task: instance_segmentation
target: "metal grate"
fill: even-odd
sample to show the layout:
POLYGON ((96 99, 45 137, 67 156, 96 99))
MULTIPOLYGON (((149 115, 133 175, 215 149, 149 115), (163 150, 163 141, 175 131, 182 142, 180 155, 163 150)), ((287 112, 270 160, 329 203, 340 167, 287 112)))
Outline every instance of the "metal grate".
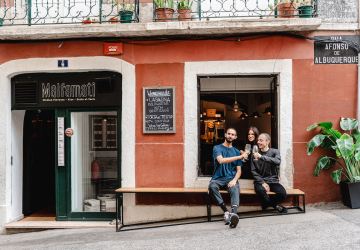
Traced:
POLYGON ((36 105, 38 103, 38 99, 37 82, 15 82, 14 89, 14 94, 15 104, 32 104, 36 105))

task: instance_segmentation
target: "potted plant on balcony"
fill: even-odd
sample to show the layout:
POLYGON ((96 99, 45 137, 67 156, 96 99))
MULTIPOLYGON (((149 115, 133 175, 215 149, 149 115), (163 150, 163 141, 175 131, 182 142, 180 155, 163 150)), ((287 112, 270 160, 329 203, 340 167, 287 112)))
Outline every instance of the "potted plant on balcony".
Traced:
POLYGON ((127 4, 123 2, 124 3, 120 3, 121 8, 119 12, 120 20, 121 23, 131 23, 133 14, 135 9, 133 4, 129 3, 127 4))
POLYGON ((178 10, 178 15, 179 21, 191 21, 191 9, 193 2, 188 0, 181 0, 179 1, 178 2, 178 6, 177 4, 178 10))
POLYGON ((275 1, 275 7, 274 7, 277 13, 275 14, 280 18, 294 18, 294 14, 295 8, 294 0, 280 0, 279 2, 275 1))
POLYGON ((310 1, 306 0, 297 0, 296 5, 297 3, 297 8, 299 15, 300 18, 312 18, 313 14, 313 9, 314 9, 313 5, 311 5, 310 1))
POLYGON ((310 156, 313 152, 315 147, 320 147, 328 151, 336 151, 336 157, 334 157, 323 155, 317 159, 317 163, 313 175, 317 177, 321 170, 332 168, 337 162, 341 167, 341 168, 332 172, 331 176, 336 183, 340 185, 341 192, 342 194, 343 204, 351 208, 360 208, 360 168, 359 164, 360 158, 360 131, 357 129, 358 125, 358 121, 350 118, 341 118, 340 125, 341 129, 345 131, 349 131, 349 133, 344 133, 342 134, 332 128, 333 124, 330 122, 325 122, 312 125, 306 129, 309 131, 316 128, 321 129, 319 134, 313 137, 307 144, 307 151, 310 156), (340 180, 343 175, 347 180, 340 180), (342 159, 342 163, 338 160, 342 159))
POLYGON ((174 11, 174 0, 154 0, 156 9, 155 10, 157 16, 158 22, 168 22, 172 21, 172 19, 174 11), (159 20, 159 19, 163 19, 164 20, 159 20))
POLYGON ((88 18, 82 21, 82 25, 91 24, 91 22, 90 17, 86 17, 88 18))

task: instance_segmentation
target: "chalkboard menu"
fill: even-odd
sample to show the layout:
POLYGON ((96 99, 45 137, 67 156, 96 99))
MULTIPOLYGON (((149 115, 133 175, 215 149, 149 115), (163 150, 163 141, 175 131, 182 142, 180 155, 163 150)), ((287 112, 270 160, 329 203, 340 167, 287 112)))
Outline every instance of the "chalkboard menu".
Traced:
POLYGON ((175 87, 143 87, 143 133, 154 133, 158 134, 165 133, 175 133, 175 94, 175 87))

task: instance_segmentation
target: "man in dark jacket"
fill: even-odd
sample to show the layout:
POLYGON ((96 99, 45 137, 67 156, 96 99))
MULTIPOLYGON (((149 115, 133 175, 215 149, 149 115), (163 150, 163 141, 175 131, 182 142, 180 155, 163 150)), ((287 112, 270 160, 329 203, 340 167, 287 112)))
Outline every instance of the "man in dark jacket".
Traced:
POLYGON ((252 161, 251 170, 254 177, 254 187, 255 191, 259 196, 262 201, 262 209, 266 210, 268 206, 273 207, 281 213, 287 213, 287 209, 284 207, 279 205, 279 202, 285 199, 287 195, 285 190, 283 186, 279 183, 278 170, 278 165, 280 165, 281 161, 279 150, 273 148, 269 148, 269 144, 271 140, 270 136, 266 133, 262 133, 258 139, 259 152, 252 155, 252 161), (270 196, 266 193, 271 191, 277 193, 270 196))

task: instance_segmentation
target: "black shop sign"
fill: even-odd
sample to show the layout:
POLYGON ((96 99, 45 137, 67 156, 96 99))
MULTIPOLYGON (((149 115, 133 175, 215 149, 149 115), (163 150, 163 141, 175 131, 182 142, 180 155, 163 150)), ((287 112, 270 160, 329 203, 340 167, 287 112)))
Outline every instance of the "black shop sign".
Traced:
POLYGON ((349 40, 360 44, 360 36, 356 35, 345 35, 343 36, 315 36, 314 49, 314 64, 358 64, 358 56, 357 52, 354 48, 349 45, 349 40), (317 41, 315 40, 325 40, 326 42, 317 41))
POLYGON ((25 108, 29 107, 38 108, 79 107, 117 107, 121 106, 121 88, 122 78, 121 74, 112 72, 88 72, 84 73, 65 73, 43 74, 27 74, 15 76, 12 80, 12 108, 25 108))
POLYGON ((176 132, 175 125, 175 87, 143 87, 143 133, 148 134, 174 133, 176 132))

